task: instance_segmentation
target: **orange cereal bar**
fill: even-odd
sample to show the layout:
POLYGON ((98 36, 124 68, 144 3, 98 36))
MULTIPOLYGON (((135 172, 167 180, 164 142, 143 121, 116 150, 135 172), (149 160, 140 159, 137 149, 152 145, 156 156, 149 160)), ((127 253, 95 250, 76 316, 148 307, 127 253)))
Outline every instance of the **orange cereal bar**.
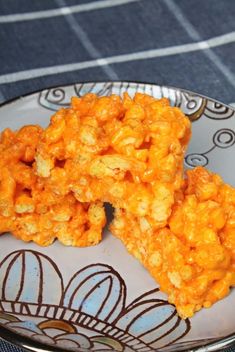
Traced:
POLYGON ((36 175, 34 168, 35 158, 35 152, 42 130, 40 126, 26 126, 14 133, 8 128, 1 134, 0 149, 0 233, 10 232, 18 238, 27 241, 33 241, 40 245, 45 246, 51 244, 57 237, 64 245, 81 246, 87 246, 97 244, 101 239, 102 230, 105 223, 105 215, 103 206, 101 202, 86 203, 82 204, 74 197, 72 193, 64 195, 53 192, 46 188, 42 179, 36 175))
POLYGON ((93 94, 88 94, 81 98, 73 97, 69 109, 62 109, 52 116, 50 125, 44 131, 39 142, 35 159, 37 175, 44 179, 45 187, 50 191, 60 195, 72 193, 79 202, 94 202, 98 200, 111 203, 115 207, 122 208, 134 215, 142 217, 148 214, 157 228, 165 226, 173 205, 175 193, 182 185, 183 156, 191 134, 190 120, 177 108, 171 107, 167 99, 158 100, 144 94, 138 94, 132 99, 125 93, 123 99, 115 95, 108 97, 98 97, 93 94))
POLYGON ((171 106, 166 98, 158 100, 145 94, 137 93, 132 100, 126 93, 122 98, 115 95, 107 97, 99 97, 94 94, 88 94, 81 98, 73 97, 68 109, 61 109, 52 116, 49 126, 43 130, 40 126, 26 126, 15 132, 8 129, 2 132, 0 140, 0 233, 8 232, 25 241, 33 241, 44 246, 51 244, 56 238, 65 245, 86 246, 97 244, 101 240, 102 230, 106 221, 103 203, 110 202, 115 209, 115 217, 110 227, 113 234, 122 240, 127 248, 148 270, 160 285, 162 291, 168 295, 169 303, 174 303, 181 318, 190 317, 203 307, 208 307, 228 294, 230 287, 235 285, 235 189, 223 183, 220 177, 200 167, 188 172, 185 180, 183 174, 184 155, 191 135, 191 125, 189 120, 180 109, 171 106))
POLYGON ((167 294, 169 302, 175 304, 178 314, 183 318, 190 317, 197 311, 204 307, 208 308, 214 303, 229 294, 230 287, 235 286, 235 189, 223 183, 219 176, 211 173, 201 167, 188 171, 184 190, 179 194, 171 215, 168 226, 162 229, 154 230, 146 217, 137 218, 122 209, 117 209, 115 218, 111 226, 112 233, 123 241, 130 253, 140 260, 160 285, 161 290, 167 294))

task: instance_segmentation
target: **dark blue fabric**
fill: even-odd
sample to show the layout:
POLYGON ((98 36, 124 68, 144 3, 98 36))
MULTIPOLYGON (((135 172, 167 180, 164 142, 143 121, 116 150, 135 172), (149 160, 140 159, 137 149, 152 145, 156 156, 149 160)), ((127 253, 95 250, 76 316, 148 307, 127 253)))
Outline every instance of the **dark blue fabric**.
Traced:
POLYGON ((133 3, 128 5, 115 8, 107 8, 102 11, 103 16, 97 16, 94 23, 94 12, 88 12, 75 15, 77 21, 87 33, 89 37, 95 44, 97 48, 104 56, 108 56, 124 54, 132 52, 165 47, 182 44, 189 42, 190 38, 172 14, 168 10, 163 1, 149 0, 137 3, 133 3))
MULTIPOLYGON (((221 47, 214 48, 214 52, 219 56, 221 60, 231 71, 234 75, 235 63, 235 43, 228 45, 223 45, 225 46, 221 47)), ((235 97, 234 99, 235 102, 235 97)), ((235 96, 235 94, 233 95, 235 96)))
POLYGON ((18 347, 14 345, 9 343, 2 340, 0 340, 0 351, 3 352, 25 352, 25 350, 18 347))
MULTIPOLYGON (((32 20, 0 23, 0 80, 2 75, 33 69, 52 67, 56 65, 63 65, 126 54, 181 45, 206 40, 235 31, 235 0, 216 1, 212 0, 179 0, 175 2, 181 13, 196 30, 199 36, 197 40, 184 25, 175 11, 169 8, 166 0, 143 0, 132 2, 118 6, 109 6, 103 9, 95 9, 79 13, 75 12, 66 16, 62 15, 32 20), (81 30, 86 34, 82 39, 81 30)), ((111 64, 112 73, 106 66, 73 71, 25 80, 6 82, 4 77, 0 85, 0 101, 4 101, 45 87, 66 84, 77 81, 119 79, 145 81, 187 88, 212 97, 229 104, 235 102, 234 90, 235 86, 234 71, 234 56, 235 50, 234 41, 226 45, 220 45, 211 49, 222 65, 226 67, 227 75, 208 56, 208 50, 200 50, 168 56, 161 56, 150 59, 111 64)), ((60 7, 97 3, 101 0, 91 1, 59 0, 38 2, 27 0, 16 1, 10 0, 6 1, 0 0, 0 15, 21 14, 56 9, 60 7)))
MULTIPOLYGON (((235 103, 235 0, 138 0, 116 6, 117 0, 111 0, 105 8, 79 11, 74 11, 74 6, 89 4, 95 7, 104 0, 51 0, 47 1, 15 0, 0 0, 0 102, 51 86, 63 85, 77 82, 97 80, 102 81, 111 79, 150 82, 189 89, 229 104, 235 103), (95 67, 66 72, 66 66, 63 73, 57 74, 57 65, 67 65, 104 58, 114 58, 121 55, 123 61, 101 66, 97 63, 95 67), (193 47, 185 53, 185 45, 209 40, 211 47, 203 50, 193 47), (67 7, 72 10, 70 14, 49 15, 51 10, 57 10, 61 7, 67 7), (179 52, 172 55, 166 54, 160 49, 176 47, 182 46, 179 52), (149 50, 160 50, 153 58, 148 58, 149 50), (37 70, 52 68, 52 74, 47 75, 37 70), (135 54, 143 51, 144 57, 136 60, 135 54), (24 19, 29 16, 36 15, 36 19, 24 19), (229 37, 228 43, 223 45, 223 40, 229 37), (131 54, 131 59, 123 56, 131 54), (35 78, 29 70, 34 70, 35 78), (222 38, 218 43, 217 37, 222 38)), ((21 350, 0 340, 0 352, 17 352, 21 350)))
MULTIPOLYGON (((57 7, 57 3, 53 0, 43 1, 19 0, 17 1, 15 0, 1 0, 0 5, 1 3, 1 10, 0 8, 1 14, 2 14, 6 15, 18 13, 22 13, 36 11, 43 11, 49 9, 53 9, 57 7)), ((67 0, 66 3, 69 6, 93 2, 93 0, 82 0, 84 1, 76 0, 67 0)))
POLYGON ((39 20, 11 23, 0 25, 0 42, 4 44, 4 49, 1 54, 2 66, 1 68, 2 72, 7 73, 24 70, 25 68, 30 69, 57 65, 61 63, 72 63, 72 62, 88 60, 90 56, 67 23, 64 16, 60 16, 55 18, 49 18, 42 20, 44 21, 39 20), (16 52, 18 53, 16 58, 16 52))
POLYGON ((202 0, 197 1, 193 0, 178 0, 177 2, 182 10, 186 15, 189 20, 197 29, 203 39, 207 39, 213 36, 218 35, 225 34, 234 31, 235 27, 235 6, 233 0, 229 1, 217 0, 219 1, 209 0, 204 1, 202 0))

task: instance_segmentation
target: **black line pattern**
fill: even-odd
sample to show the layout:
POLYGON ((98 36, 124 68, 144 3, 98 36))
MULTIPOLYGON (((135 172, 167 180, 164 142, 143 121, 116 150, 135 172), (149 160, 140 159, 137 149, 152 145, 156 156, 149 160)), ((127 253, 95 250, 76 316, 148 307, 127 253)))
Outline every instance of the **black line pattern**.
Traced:
POLYGON ((216 148, 221 148, 223 149, 231 147, 235 144, 235 130, 224 128, 216 131, 213 135, 212 140, 213 144, 211 148, 208 150, 202 153, 193 153, 186 155, 185 160, 185 164, 190 167, 201 166, 207 166, 209 162, 209 159, 207 155, 216 148))
POLYGON ((38 339, 45 339, 48 343, 57 344, 61 336, 61 330, 66 332, 62 334, 67 343, 76 340, 86 339, 95 352, 99 348, 85 335, 80 334, 80 328, 93 333, 98 333, 102 343, 112 347, 120 343, 120 351, 143 351, 150 352, 179 340, 190 331, 190 320, 183 320, 178 317, 174 306, 156 296, 158 289, 147 292, 136 299, 126 307, 126 298, 127 292, 125 283, 120 274, 110 266, 100 263, 88 265, 77 272, 71 279, 65 289, 60 271, 54 262, 48 257, 38 252, 29 250, 20 250, 8 254, 0 264, 0 281, 3 285, 0 300, 0 321, 10 328, 38 339), (18 270, 13 269, 17 260, 21 274, 18 280, 19 292, 14 293, 16 298, 12 301, 11 284, 14 280, 18 270), (29 285, 29 271, 32 275, 31 280, 36 283, 32 288, 32 295, 24 288, 29 285), (48 329, 59 329, 58 334, 53 336, 48 335, 48 329), (55 287, 48 285, 47 275, 50 270, 50 281, 55 283, 55 287), (61 298, 55 292, 59 282, 61 298), (35 266, 34 271, 29 265, 30 260, 35 266), (39 319, 38 323, 29 319, 32 317, 39 319), (55 303, 53 303, 53 297, 51 291, 55 293, 55 303), (143 328, 139 327, 140 322, 143 322, 143 328))

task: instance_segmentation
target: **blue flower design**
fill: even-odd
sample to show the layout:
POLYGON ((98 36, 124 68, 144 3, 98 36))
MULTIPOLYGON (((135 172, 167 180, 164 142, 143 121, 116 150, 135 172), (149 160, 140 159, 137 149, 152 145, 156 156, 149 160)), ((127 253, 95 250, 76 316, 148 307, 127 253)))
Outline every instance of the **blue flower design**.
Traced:
POLYGON ((174 307, 166 301, 157 297, 158 288, 146 293, 135 300, 127 307, 126 302, 127 289, 124 281, 117 271, 108 265, 99 263, 86 266, 77 272, 71 279, 65 289, 62 276, 56 264, 48 257, 38 252, 29 250, 21 250, 9 254, 0 264, 0 311, 4 312, 0 317, 0 321, 17 331, 45 343, 74 348, 100 350, 107 348, 117 351, 136 351, 140 349, 147 351, 154 351, 178 340, 188 332, 190 328, 189 320, 183 320, 179 318, 174 307), (59 331, 52 336, 47 332, 51 329, 59 331), (29 321, 29 317, 38 318, 41 322, 29 321), (27 317, 23 322, 18 319, 23 315, 27 317), (86 334, 80 333, 81 329, 86 330, 86 334))

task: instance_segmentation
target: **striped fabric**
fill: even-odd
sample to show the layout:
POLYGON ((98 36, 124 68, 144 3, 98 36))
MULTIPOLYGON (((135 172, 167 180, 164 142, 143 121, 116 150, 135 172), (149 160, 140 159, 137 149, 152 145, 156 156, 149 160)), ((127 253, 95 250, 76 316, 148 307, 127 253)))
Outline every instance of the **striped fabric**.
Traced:
MULTIPOLYGON (((45 1, 17 0, 0 0, 0 102, 47 87, 85 81, 124 80, 150 82, 189 89, 235 106, 235 0, 51 0, 45 1)), ((4 342, 0 342, 0 351, 19 351, 4 342)))
POLYGON ((210 96, 229 104, 235 102, 234 90, 235 86, 235 20, 235 0, 92 0, 52 0, 48 1, 12 0, 0 0, 0 102, 49 86, 63 85, 77 81, 102 80, 135 80, 182 87, 210 96))

